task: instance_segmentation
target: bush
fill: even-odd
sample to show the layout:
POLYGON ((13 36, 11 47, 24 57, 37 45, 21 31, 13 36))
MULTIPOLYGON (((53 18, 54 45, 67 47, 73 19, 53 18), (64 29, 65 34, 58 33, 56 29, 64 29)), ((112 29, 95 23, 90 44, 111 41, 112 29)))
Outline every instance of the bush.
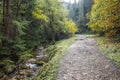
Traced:
POLYGON ((73 34, 77 32, 78 30, 77 26, 76 25, 72 20, 69 20, 65 22, 65 26, 70 34, 73 34))
POLYGON ((32 51, 25 51, 24 53, 20 55, 20 57, 19 61, 22 62, 28 60, 29 58, 33 58, 35 56, 30 52, 32 51))
POLYGON ((15 68, 16 67, 13 61, 8 58, 9 59, 5 59, 1 61, 0 62, 0 68, 1 66, 4 71, 4 73, 11 73, 15 68))

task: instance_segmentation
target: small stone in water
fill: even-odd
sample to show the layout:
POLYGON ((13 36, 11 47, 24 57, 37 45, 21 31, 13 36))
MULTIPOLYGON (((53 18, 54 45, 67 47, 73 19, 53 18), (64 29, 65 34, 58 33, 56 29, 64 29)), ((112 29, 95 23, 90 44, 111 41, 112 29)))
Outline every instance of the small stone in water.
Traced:
POLYGON ((42 58, 46 55, 39 55, 37 56, 35 57, 37 58, 42 58))
POLYGON ((31 68, 36 68, 38 66, 36 64, 28 63, 25 65, 31 68))
POLYGON ((42 46, 38 46, 38 49, 43 50, 45 48, 42 46))

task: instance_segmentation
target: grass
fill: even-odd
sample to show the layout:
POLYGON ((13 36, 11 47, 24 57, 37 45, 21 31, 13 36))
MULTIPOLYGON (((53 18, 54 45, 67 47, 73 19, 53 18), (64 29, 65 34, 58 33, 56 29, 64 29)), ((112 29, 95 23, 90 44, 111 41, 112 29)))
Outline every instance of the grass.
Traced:
POLYGON ((105 37, 96 37, 96 39, 99 45, 99 48, 103 55, 104 55, 108 58, 112 60, 112 61, 116 63, 116 65, 120 67, 120 43, 115 42, 117 43, 113 42, 111 42, 110 39, 109 39, 105 37))
POLYGON ((57 72, 57 69, 63 56, 64 56, 67 50, 70 46, 72 43, 73 45, 74 40, 75 42, 75 37, 71 37, 73 38, 66 39, 59 41, 54 45, 50 46, 47 48, 45 49, 47 50, 54 46, 57 47, 57 51, 55 53, 54 57, 47 63, 46 63, 42 66, 38 76, 37 76, 35 80, 55 80, 57 72))

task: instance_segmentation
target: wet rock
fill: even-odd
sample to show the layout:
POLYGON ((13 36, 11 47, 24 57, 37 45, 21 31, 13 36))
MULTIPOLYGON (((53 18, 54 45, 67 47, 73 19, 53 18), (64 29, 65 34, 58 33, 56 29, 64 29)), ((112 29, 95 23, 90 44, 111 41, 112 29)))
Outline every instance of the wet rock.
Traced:
POLYGON ((20 75, 15 75, 17 76, 12 79, 20 79, 20 75))
POLYGON ((47 55, 37 55, 36 58, 37 60, 47 62, 48 60, 48 59, 47 55))
POLYGON ((39 50, 43 50, 45 48, 43 46, 39 46, 37 47, 39 50))
POLYGON ((37 60, 33 58, 31 59, 30 59, 26 62, 31 63, 35 63, 37 60))
POLYGON ((19 73, 19 75, 24 75, 25 74, 25 70, 20 70, 19 73))
POLYGON ((27 73, 27 77, 31 77, 35 75, 34 74, 35 72, 30 70, 25 73, 27 73))

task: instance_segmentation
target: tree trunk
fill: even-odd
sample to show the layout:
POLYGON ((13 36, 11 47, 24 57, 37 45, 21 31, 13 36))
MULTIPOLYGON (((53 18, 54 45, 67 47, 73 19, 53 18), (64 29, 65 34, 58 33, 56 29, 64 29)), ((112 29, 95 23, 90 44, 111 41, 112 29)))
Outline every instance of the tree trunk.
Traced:
POLYGON ((5 33, 7 38, 9 39, 10 37, 9 33, 10 35, 10 0, 6 0, 6 15, 4 23, 5 21, 5 33))
POLYGON ((6 39, 3 40, 2 43, 3 46, 8 46, 7 41, 8 39, 9 41, 10 35, 10 19, 9 21, 10 17, 10 0, 3 0, 3 27, 2 25, 3 28, 2 29, 3 35, 6 39))
POLYGON ((2 20, 3 18, 2 26, 2 30, 1 31, 4 36, 5 30, 5 23, 4 25, 5 19, 5 2, 7 1, 3 0, 3 11, 2 14, 3 12, 2 18, 3 16, 2 20))
POLYGON ((10 25, 10 19, 9 21, 10 17, 10 0, 3 0, 3 35, 7 38, 9 39, 10 25))

